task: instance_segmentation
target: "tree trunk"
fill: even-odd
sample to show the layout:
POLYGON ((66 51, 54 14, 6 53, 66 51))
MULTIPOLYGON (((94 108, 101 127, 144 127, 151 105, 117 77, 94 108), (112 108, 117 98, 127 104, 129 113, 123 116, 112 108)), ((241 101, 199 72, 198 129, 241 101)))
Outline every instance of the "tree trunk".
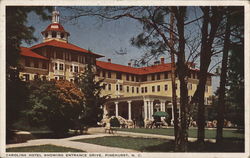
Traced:
POLYGON ((179 133, 180 140, 178 146, 178 151, 187 151, 188 134, 187 129, 187 122, 188 104, 188 100, 187 81, 187 73, 188 69, 186 64, 185 61, 185 47, 184 28, 184 19, 186 11, 186 7, 174 7, 174 10, 177 21, 177 27, 179 38, 179 48, 177 62, 177 70, 180 82, 180 108, 181 120, 180 124, 179 133))
MULTIPOLYGON (((176 81, 175 70, 175 56, 173 51, 171 51, 171 76, 172 92, 172 102, 173 106, 174 116, 171 117, 174 117, 174 126, 175 142, 175 151, 178 151, 180 139, 179 134, 179 124, 177 112, 177 107, 176 90, 176 84, 175 79, 176 81)), ((174 45, 173 40, 174 42, 173 32, 170 31, 170 43, 173 48, 174 45)), ((171 30, 173 30, 174 16, 175 15, 171 14, 170 29, 171 30)))
POLYGON ((230 27, 229 16, 227 19, 225 35, 224 40, 223 52, 222 67, 221 71, 220 82, 219 95, 217 108, 218 108, 217 124, 217 128, 216 143, 219 144, 222 142, 223 138, 223 128, 224 122, 225 104, 225 88, 227 75, 228 55, 230 44, 230 27))

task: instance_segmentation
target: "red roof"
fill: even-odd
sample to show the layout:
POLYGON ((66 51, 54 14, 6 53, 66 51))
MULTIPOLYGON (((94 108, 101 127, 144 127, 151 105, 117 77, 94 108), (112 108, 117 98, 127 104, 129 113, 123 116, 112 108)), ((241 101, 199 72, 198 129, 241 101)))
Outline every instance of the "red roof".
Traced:
POLYGON ((46 60, 48 60, 48 58, 42 56, 32 51, 28 48, 24 47, 20 47, 21 53, 20 51, 20 55, 30 57, 41 59, 46 60))
POLYGON ((56 40, 53 40, 45 42, 32 46, 31 48, 32 50, 38 48, 47 46, 51 46, 56 47, 68 49, 80 52, 94 55, 98 57, 103 57, 102 55, 96 54, 88 50, 84 49, 72 44, 64 42, 61 42, 56 40))
POLYGON ((64 27, 60 24, 58 23, 53 23, 49 25, 42 33, 50 31, 58 31, 67 33, 69 36, 69 33, 65 31, 64 27))
MULTIPOLYGON (((103 69, 114 71, 123 72, 132 74, 141 75, 149 74, 162 72, 171 71, 171 63, 167 63, 155 65, 150 66, 146 67, 137 68, 123 65, 116 64, 108 62, 100 61, 96 61, 96 65, 103 69)), ((194 71, 199 72, 200 70, 198 69, 190 68, 191 71, 194 71)), ((207 74, 213 76, 212 72, 207 74)))
POLYGON ((136 74, 140 75, 147 74, 155 73, 167 71, 171 71, 171 64, 169 63, 156 65, 145 67, 140 68, 136 68, 128 66, 121 65, 108 62, 98 61, 96 61, 96 65, 103 69, 115 71, 128 73, 132 74, 136 74))

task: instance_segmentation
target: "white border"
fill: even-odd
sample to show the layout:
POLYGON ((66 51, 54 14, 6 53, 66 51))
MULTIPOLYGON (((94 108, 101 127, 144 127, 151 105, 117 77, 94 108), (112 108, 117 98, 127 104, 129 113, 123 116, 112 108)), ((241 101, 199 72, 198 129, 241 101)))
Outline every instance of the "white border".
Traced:
POLYGON ((101 0, 97 1, 85 0, 2 0, 0 3, 1 4, 0 9, 0 58, 1 67, 0 68, 0 85, 1 90, 0 101, 0 150, 0 156, 5 157, 5 119, 5 56, 5 39, 6 35, 5 20, 5 6, 9 6, 16 5, 24 6, 28 5, 39 6, 46 4, 46 6, 70 6, 74 5, 91 6, 109 6, 116 5, 125 6, 129 5, 140 6, 153 5, 164 6, 162 5, 171 6, 179 5, 184 6, 184 5, 191 6, 207 6, 205 5, 213 6, 217 6, 221 5, 226 6, 234 6, 238 5, 240 6, 245 5, 245 153, 141 153, 142 157, 146 157, 150 158, 155 157, 161 158, 170 157, 175 158, 184 157, 205 157, 203 158, 219 157, 223 158, 250 157, 249 150, 249 138, 250 134, 249 127, 250 124, 249 117, 250 112, 248 103, 250 102, 250 86, 249 82, 250 74, 249 70, 250 66, 250 51, 249 47, 250 41, 249 39, 250 35, 250 27, 249 23, 250 13, 250 2, 246 1, 228 1, 230 0, 222 1, 197 1, 181 1, 177 0, 173 1, 161 0, 150 1, 140 0, 136 0, 132 1, 124 0, 117 1, 113 0, 101 0))

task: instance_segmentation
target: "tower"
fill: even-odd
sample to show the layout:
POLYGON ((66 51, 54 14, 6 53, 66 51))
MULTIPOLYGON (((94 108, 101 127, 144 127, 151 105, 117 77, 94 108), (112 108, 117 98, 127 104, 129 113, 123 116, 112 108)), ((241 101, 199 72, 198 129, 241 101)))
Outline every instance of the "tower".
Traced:
POLYGON ((57 40, 62 42, 66 42, 66 43, 68 42, 68 38, 70 35, 63 27, 60 23, 59 16, 59 11, 56 10, 56 7, 55 9, 52 13, 52 23, 42 32, 41 32, 43 36, 43 42, 46 42, 52 40, 57 40))

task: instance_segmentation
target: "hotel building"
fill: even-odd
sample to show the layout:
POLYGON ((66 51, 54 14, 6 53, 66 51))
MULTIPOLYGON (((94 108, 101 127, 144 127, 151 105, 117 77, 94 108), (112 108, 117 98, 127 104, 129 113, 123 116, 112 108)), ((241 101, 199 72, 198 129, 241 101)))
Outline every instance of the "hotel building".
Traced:
MULTIPOLYGON (((87 62, 91 63, 94 66, 97 73, 97 79, 104 79, 103 83, 105 87, 102 93, 104 95, 110 95, 110 99, 105 104, 103 108, 104 112, 104 116, 108 114, 116 116, 121 116, 128 120, 140 119, 147 120, 147 119, 152 120, 152 116, 155 111, 166 111, 173 119, 173 108, 171 103, 172 99, 171 72, 171 63, 165 63, 164 58, 162 58, 152 66, 136 68, 129 64, 126 66, 112 63, 110 59, 106 62, 97 60, 103 56, 69 43, 68 40, 70 33, 65 30, 59 22, 59 11, 53 11, 52 22, 42 33, 43 37, 43 42, 29 48, 21 47, 20 57, 20 64, 24 67, 20 75, 26 81, 40 78, 49 80, 54 79, 58 80, 63 79, 73 82, 74 80, 74 76, 83 72, 87 62)), ((198 74, 199 70, 194 67, 194 64, 190 64, 190 74, 188 80, 188 93, 189 97, 193 96, 198 84, 198 74)), ((205 104, 210 104, 210 99, 212 95, 211 74, 209 74, 207 81, 205 95, 205 104)), ((177 75, 176 83, 177 87, 176 92, 178 101, 180 94, 179 81, 177 75)))

